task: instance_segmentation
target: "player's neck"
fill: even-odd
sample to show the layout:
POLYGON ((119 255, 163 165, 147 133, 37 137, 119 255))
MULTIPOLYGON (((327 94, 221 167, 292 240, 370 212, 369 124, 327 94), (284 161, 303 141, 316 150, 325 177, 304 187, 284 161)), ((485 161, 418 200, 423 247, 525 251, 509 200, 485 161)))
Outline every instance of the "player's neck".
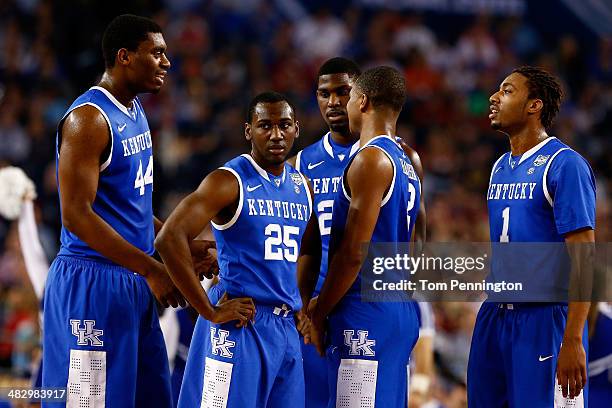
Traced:
POLYGON ((513 134, 509 134, 509 140, 511 149, 511 153, 513 156, 517 156, 521 155, 543 141, 544 140, 549 137, 543 127, 531 128, 527 127, 518 132, 513 134))
POLYGON ((346 132, 340 132, 334 131, 330 129, 330 135, 333 142, 340 145, 344 145, 344 146, 353 144, 353 143, 358 140, 347 130, 346 132))
POLYGON ((277 177, 283 173, 285 165, 284 161, 278 164, 269 163, 262 159, 252 150, 250 153, 251 156, 257 165, 267 172, 277 177))
POLYGON ((371 116, 363 119, 360 135, 360 146, 363 146, 376 136, 385 135, 394 138, 396 134, 396 125, 397 117, 391 118, 386 115, 371 115, 371 116))
POLYGON ((119 86, 116 80, 106 71, 97 85, 103 88, 110 92, 120 103, 128 108, 132 108, 133 101, 136 96, 137 95, 125 87, 119 86))

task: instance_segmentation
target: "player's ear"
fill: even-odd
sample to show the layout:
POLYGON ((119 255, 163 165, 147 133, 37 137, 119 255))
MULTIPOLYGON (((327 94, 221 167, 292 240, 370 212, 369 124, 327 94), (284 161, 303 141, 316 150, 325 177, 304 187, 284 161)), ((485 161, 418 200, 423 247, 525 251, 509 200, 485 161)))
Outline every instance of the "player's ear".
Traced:
POLYGON ((117 53, 116 58, 117 63, 121 64, 122 65, 128 65, 130 61, 129 51, 125 48, 120 48, 117 53))
POLYGON ((295 134, 295 138, 299 138, 299 122, 297 120, 293 123, 295 123, 296 132, 295 134))
POLYGON ((252 137, 251 132, 251 126, 249 123, 245 123, 245 137, 247 141, 251 141, 252 137))
POLYGON ((528 106, 528 113, 533 114, 534 114, 542 110, 543 106, 543 103, 541 99, 533 99, 529 101, 528 106))
POLYGON ((369 99, 367 95, 366 94, 362 94, 361 96, 359 105, 360 109, 361 112, 365 112, 367 110, 369 103, 369 99))

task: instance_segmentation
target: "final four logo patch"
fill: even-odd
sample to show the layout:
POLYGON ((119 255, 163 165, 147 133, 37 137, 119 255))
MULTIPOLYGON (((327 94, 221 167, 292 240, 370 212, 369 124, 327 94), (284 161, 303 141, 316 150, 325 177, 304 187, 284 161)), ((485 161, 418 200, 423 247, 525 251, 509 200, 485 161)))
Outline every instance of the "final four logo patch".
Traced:
POLYGON ((533 164, 535 166, 540 166, 546 163, 550 156, 551 155, 545 155, 547 156, 542 155, 538 155, 534 161, 533 164))
POLYGON ((301 176, 297 173, 292 173, 291 176, 291 178, 295 185, 294 186, 295 192, 299 194, 300 193, 300 189, 299 186, 303 184, 303 181, 301 176))

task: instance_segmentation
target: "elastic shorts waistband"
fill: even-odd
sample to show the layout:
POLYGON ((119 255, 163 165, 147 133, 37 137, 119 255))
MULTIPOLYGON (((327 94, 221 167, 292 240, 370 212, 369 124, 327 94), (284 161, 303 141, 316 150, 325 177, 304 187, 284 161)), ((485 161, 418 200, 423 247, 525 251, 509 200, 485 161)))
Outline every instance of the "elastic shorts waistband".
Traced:
POLYGON ((132 275, 136 275, 141 276, 136 273, 126 268, 111 262, 107 262, 100 260, 96 260, 72 256, 60 255, 56 256, 56 261, 64 262, 69 264, 86 268, 96 268, 103 269, 108 271, 115 272, 127 273, 132 275))

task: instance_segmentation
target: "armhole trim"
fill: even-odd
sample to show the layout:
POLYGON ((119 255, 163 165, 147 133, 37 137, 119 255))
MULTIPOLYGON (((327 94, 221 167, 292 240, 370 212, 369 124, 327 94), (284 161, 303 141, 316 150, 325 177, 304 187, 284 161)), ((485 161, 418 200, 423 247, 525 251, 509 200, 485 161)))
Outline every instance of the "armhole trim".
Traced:
POLYGON ((366 148, 370 148, 370 147, 379 149, 380 150, 387 156, 391 163, 393 168, 393 176, 389 189, 387 193, 383 199, 380 206, 382 208, 390 199, 393 193, 395 184, 396 176, 396 166, 394 161, 388 152, 387 152, 381 147, 377 145, 366 145, 362 150, 366 148))
POLYGON ((499 163, 506 154, 505 152, 504 154, 497 159, 492 168, 490 176, 489 185, 490 187, 492 180, 492 178, 494 174, 496 168, 499 163))
POLYGON ((239 199, 238 206, 235 213, 232 217, 227 223, 221 225, 214 223, 216 222, 211 221, 211 225, 216 229, 220 231, 226 230, 235 224, 240 215, 242 210, 244 197, 242 180, 238 173, 234 169, 227 167, 220 167, 219 170, 224 170, 229 172, 235 176, 238 181, 239 187, 239 199))
POLYGON ((543 176, 543 181, 542 183, 544 196, 552 208, 553 206, 553 199, 552 199, 548 190, 547 183, 547 177, 548 171, 553 161, 558 154, 565 150, 569 150, 571 149, 567 147, 559 149, 556 153, 555 152, 548 162, 544 171, 543 176))
POLYGON ((308 183, 306 178, 302 173, 298 171, 298 173, 301 177, 303 181, 307 195, 310 211, 311 216, 314 210, 313 207, 313 201, 308 183))
POLYGON ((295 169, 299 172, 301 172, 301 155, 303 150, 301 150, 297 153, 295 165, 295 169))

